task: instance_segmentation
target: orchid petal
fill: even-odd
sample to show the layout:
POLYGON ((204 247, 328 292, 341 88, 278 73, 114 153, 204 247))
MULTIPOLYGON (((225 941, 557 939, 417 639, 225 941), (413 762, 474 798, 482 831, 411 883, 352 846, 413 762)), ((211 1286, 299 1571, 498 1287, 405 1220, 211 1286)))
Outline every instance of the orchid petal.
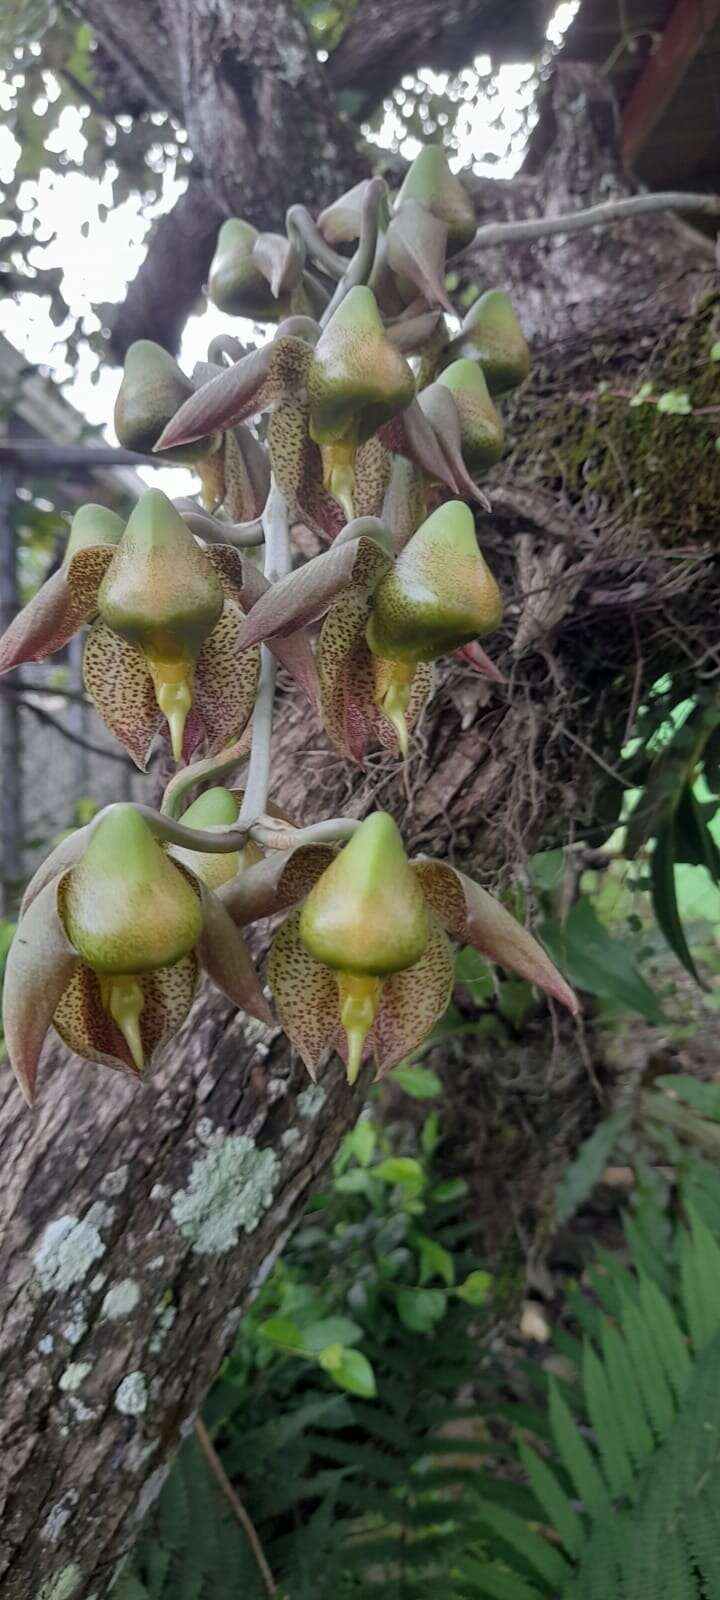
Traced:
POLYGON ((339 197, 320 213, 317 220, 317 226, 328 244, 333 244, 351 242, 359 236, 361 226, 364 202, 370 179, 363 179, 339 197))
POLYGON ((223 466, 224 470, 224 488, 223 505, 228 518, 234 523, 249 522, 261 516, 266 503, 270 484, 270 467, 267 454, 259 442, 247 427, 240 426, 226 430, 224 438, 223 466))
POLYGON ((412 863, 420 879, 428 904, 448 932, 463 943, 471 945, 489 960, 529 981, 551 995, 576 1015, 580 1009, 577 998, 555 967, 538 941, 490 894, 458 870, 444 863, 419 859, 412 863))
POLYGON ((334 858, 335 853, 328 845, 305 845, 286 851, 273 851, 261 861, 241 872, 216 892, 237 926, 241 927, 294 906, 305 897, 334 858))
POLYGON ((419 407, 433 430, 445 461, 445 472, 436 476, 457 494, 473 498, 486 510, 492 509, 489 500, 470 475, 463 459, 461 425, 458 409, 452 393, 443 383, 436 382, 421 391, 418 402, 419 407))
POLYGON ((447 225, 414 199, 403 203, 390 222, 386 236, 386 251, 388 264, 397 278, 409 280, 431 306, 440 305, 452 315, 455 311, 445 289, 444 276, 447 247, 447 225))
POLYGON ((268 977, 282 1028, 299 1053, 310 1075, 314 1079, 324 1053, 328 1047, 338 1049, 344 1036, 340 1023, 338 992, 336 977, 328 967, 317 961, 307 952, 299 936, 300 911, 294 911, 287 919, 276 934, 268 957, 268 977))
POLYGON ((71 833, 54 848, 41 864, 27 885, 21 902, 19 915, 20 921, 48 882, 59 876, 66 870, 80 860, 87 846, 91 823, 71 833))
POLYGON ((383 504, 383 517, 392 534, 395 553, 399 554, 417 529, 427 517, 425 486, 421 469, 408 458, 396 454, 392 459, 392 469, 383 504))
POLYGON ((8 954, 3 986, 3 1027, 9 1060, 27 1104, 32 1103, 38 1059, 58 1002, 79 963, 79 959, 68 940, 58 913, 57 897, 59 877, 55 876, 39 892, 20 922, 8 954))
POLYGON ((274 340, 257 351, 253 351, 205 385, 186 401, 167 425, 155 447, 155 451, 191 442, 218 428, 225 429, 303 391, 312 356, 311 347, 301 339, 279 333, 274 340))
POLYGON ((377 435, 373 436, 358 448, 355 459, 354 471, 353 502, 357 519, 367 517, 380 518, 392 468, 392 457, 377 435))
MULTIPOLYGON (((254 563, 243 559, 237 550, 230 546, 218 545, 210 548, 206 552, 220 578, 224 592, 228 598, 238 603, 244 611, 249 611, 272 586, 254 563)), ((309 636, 303 629, 299 629, 282 638, 274 639, 269 646, 276 658, 297 683, 313 706, 319 706, 320 691, 318 676, 309 636)))
POLYGON ((77 550, 69 562, 44 583, 32 599, 12 621, 0 640, 0 673, 6 672, 25 662, 41 660, 63 647, 83 623, 93 616, 97 608, 97 594, 104 574, 114 554, 114 548, 109 545, 96 545, 77 550))
POLYGON ((452 951, 447 935, 435 920, 431 918, 427 945, 424 954, 416 964, 383 980, 380 1006, 370 1036, 376 1059, 378 1078, 383 1076, 422 1042, 445 1010, 451 997, 454 979, 454 964, 452 951))
POLYGON ((201 884, 204 928, 196 949, 201 964, 213 982, 236 1006, 270 1027, 273 1019, 252 960, 234 922, 217 894, 201 884))
MULTIPOLYGON (((433 334, 435 334, 440 325, 442 314, 440 308, 430 310, 422 310, 412 315, 406 314, 385 325, 388 338, 405 354, 413 354, 423 349, 433 334)), ((422 306, 422 299, 416 303, 422 306)))
POLYGON ((139 1028, 146 1064, 141 1074, 135 1066, 122 1033, 103 1003, 99 977, 83 963, 79 963, 54 1012, 53 1025, 65 1044, 83 1059, 123 1071, 136 1079, 147 1076, 160 1050, 177 1032, 189 1013, 197 984, 198 967, 195 954, 191 952, 170 966, 143 975, 136 980, 142 988, 144 1005, 139 1017, 139 1028))
POLYGON ((317 664, 320 683, 321 707, 324 728, 336 749, 362 763, 369 734, 367 719, 349 696, 349 681, 354 653, 359 650, 369 654, 364 636, 369 614, 369 600, 351 591, 340 596, 332 606, 321 631, 318 645, 317 664))
POLYGON ((244 729, 252 713, 256 697, 260 663, 259 650, 246 651, 240 659, 240 638, 245 619, 239 607, 226 599, 222 615, 203 645, 195 665, 192 710, 187 724, 183 754, 188 760, 199 742, 198 733, 204 733, 209 754, 216 754, 244 729))
POLYGON ((281 294, 290 292, 299 283, 303 270, 303 261, 299 252, 293 244, 283 235, 272 233, 260 233, 255 240, 251 253, 253 263, 259 270, 269 285, 273 296, 277 299, 281 294))
POLYGON ((468 644, 459 648, 455 653, 462 659, 466 661, 482 675, 491 681, 500 684, 505 684, 507 680, 496 665, 476 641, 472 641, 468 644))
POLYGON ((147 766, 153 740, 167 721, 157 704, 153 681, 142 653, 113 632, 102 622, 97 622, 90 631, 85 647, 83 669, 85 685, 103 721, 124 746, 137 766, 143 771, 147 766))
MULTIPOLYGON (((342 592, 349 589, 368 596, 391 568, 392 561, 387 548, 379 539, 364 531, 357 537, 346 537, 335 542, 332 548, 309 561, 302 567, 270 587, 249 613, 242 635, 242 648, 287 634, 323 615, 342 592)), ((378 536, 382 531, 382 524, 377 524, 378 536)), ((355 525, 349 524, 346 533, 355 525)), ((369 519, 362 519, 365 527, 369 519)))

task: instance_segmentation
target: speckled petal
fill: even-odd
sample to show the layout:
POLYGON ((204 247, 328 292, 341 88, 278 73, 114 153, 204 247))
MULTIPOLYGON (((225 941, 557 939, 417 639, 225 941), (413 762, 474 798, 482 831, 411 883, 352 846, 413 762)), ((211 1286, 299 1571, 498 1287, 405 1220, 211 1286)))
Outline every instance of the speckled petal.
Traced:
POLYGON ((85 685, 100 715, 110 730, 122 743, 138 767, 145 771, 154 739, 159 730, 167 728, 166 720, 157 704, 152 679, 142 653, 115 634, 102 622, 97 622, 89 634, 84 653, 83 669, 85 685))
POLYGON ((420 1044, 447 1007, 453 989, 454 967, 452 950, 447 935, 432 917, 427 946, 422 958, 414 965, 383 980, 380 1007, 370 1037, 376 1060, 378 1077, 382 1076, 420 1044))
POLYGON ((251 521, 261 516, 266 503, 270 485, 270 465, 267 452, 248 427, 240 425, 236 428, 227 430, 225 435, 224 462, 226 490, 224 508, 231 521, 237 522, 251 521))
POLYGON ((86 966, 80 963, 63 993, 52 1020, 57 1032, 70 1049, 86 1060, 124 1071, 136 1079, 147 1076, 159 1051, 177 1032, 188 1015, 196 987, 198 968, 195 955, 191 953, 173 965, 142 976, 139 981, 145 1002, 138 1022, 147 1065, 140 1074, 134 1064, 123 1035, 102 1004, 99 978, 86 966))
POLYGON ((64 646, 82 624, 96 612, 98 588, 114 552, 112 546, 87 546, 77 551, 68 563, 52 576, 13 620, 0 641, 0 673, 4 673, 25 662, 41 660, 64 646))
POLYGON ((369 600, 350 591, 339 597, 331 608, 320 633, 317 657, 323 726, 336 749, 358 761, 362 762, 369 733, 369 726, 362 708, 367 697, 368 651, 364 636, 369 613, 369 600), (356 654, 359 658, 358 678, 363 688, 360 702, 351 698, 351 686, 355 680, 354 661, 356 654))
POLYGON ((209 755, 216 754, 234 738, 239 736, 251 716, 256 697, 260 659, 258 650, 246 650, 242 655, 239 640, 244 618, 241 609, 226 599, 222 616, 203 646, 196 664, 193 683, 193 708, 197 721, 188 719, 183 754, 188 761, 199 741, 198 732, 203 729, 209 755))
POLYGON ((268 425, 268 445, 276 479, 289 507, 290 521, 302 521, 325 538, 333 538, 345 525, 345 515, 337 500, 324 488, 320 450, 308 436, 309 408, 305 402, 284 402, 274 410, 268 425))
POLYGON ((283 1029, 299 1053, 313 1080, 325 1050, 339 1047, 341 1033, 337 984, 335 976, 328 967, 314 960, 305 949, 299 937, 300 911, 295 911, 289 916, 277 933, 269 953, 268 968, 269 982, 283 1029))
MULTIPOLYGON (((228 545, 217 545, 209 548, 206 552, 219 576, 226 596, 240 605, 243 611, 249 611, 271 586, 258 567, 246 558, 242 558, 239 551, 228 545)), ((270 641, 269 647, 280 663, 299 685, 313 706, 318 707, 320 692, 316 666, 309 637, 303 628, 284 637, 270 641)))
POLYGON ((218 428, 225 429, 303 391, 312 355, 311 347, 299 338, 279 333, 272 343, 250 353, 206 384, 184 403, 169 423, 154 447, 156 451, 191 442, 218 428))
POLYGON ((305 897, 334 858, 335 853, 329 846, 310 845, 298 847, 289 851, 271 851, 265 859, 246 869, 220 887, 217 893, 237 926, 241 927, 294 906, 305 897))
POLYGON ((355 457, 353 499, 356 518, 368 516, 381 517, 385 494, 390 480, 392 457, 378 436, 374 435, 359 448, 355 457))
POLYGON ((203 932, 197 947, 198 956, 203 967, 217 987, 238 1007, 270 1027, 273 1020, 253 963, 237 927, 217 894, 201 885, 204 925, 203 932))
POLYGON ((65 934, 57 909, 57 895, 59 880, 57 876, 43 887, 21 920, 8 954, 3 985, 3 1027, 9 1060, 26 1101, 31 1105, 39 1056, 56 1007, 79 962, 65 934))
POLYGON ((555 967, 538 941, 490 894, 460 871, 444 863, 420 858, 411 864, 420 878, 428 905, 448 932, 461 942, 472 945, 488 959, 545 990, 576 1015, 579 1009, 577 998, 555 967))
MULTIPOLYGON (((377 538, 369 531, 358 531, 358 536, 339 539, 331 549, 315 557, 300 568, 270 587, 249 613, 243 632, 243 644, 247 645, 276 638, 316 620, 326 612, 338 595, 349 589, 363 597, 370 594, 392 567, 392 559, 380 539, 384 532, 389 546, 390 537, 377 522, 377 538)), ((352 530, 357 524, 351 523, 346 531, 352 530)))

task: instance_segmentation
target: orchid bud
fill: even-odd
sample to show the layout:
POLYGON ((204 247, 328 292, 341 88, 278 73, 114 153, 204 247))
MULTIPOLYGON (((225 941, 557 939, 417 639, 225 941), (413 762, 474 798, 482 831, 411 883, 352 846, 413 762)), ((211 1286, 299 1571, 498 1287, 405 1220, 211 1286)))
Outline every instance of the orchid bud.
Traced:
POLYGON ((186 718, 192 704, 192 665, 223 612, 223 588, 214 566, 194 539, 177 511, 160 491, 150 490, 138 501, 97 593, 99 615, 112 632, 144 654, 153 680, 158 707, 168 720, 175 759, 181 756, 186 718))
POLYGON ((447 226, 448 255, 452 255, 470 243, 476 233, 476 220, 473 205, 461 183, 450 170, 445 153, 440 146, 426 145, 411 164, 395 202, 396 212, 408 201, 416 201, 447 226))
POLYGON ((503 289, 491 289, 482 294, 468 312, 462 324, 459 336, 452 344, 453 353, 480 360, 491 396, 500 395, 522 383, 528 376, 531 364, 530 352, 509 296, 503 289))
POLYGON ((336 973, 340 1020, 348 1041, 348 1078, 351 1083, 357 1078, 366 1037, 381 1005, 382 979, 414 965, 422 957, 428 941, 428 917, 422 890, 409 864, 397 826, 388 814, 380 812, 368 817, 310 891, 302 909, 299 926, 300 938, 309 955, 336 973))
POLYGON ((208 298, 219 309, 231 315, 256 318, 262 321, 279 319, 289 314, 290 304, 288 296, 276 298, 268 281, 253 258, 253 249, 260 235, 252 225, 240 219, 230 218, 222 226, 219 232, 214 256, 210 266, 208 282, 208 298))
MULTIPOLYGON (((243 867, 260 859, 261 852, 250 840, 245 850, 228 853, 203 852, 176 845, 171 846, 169 853, 174 859, 189 869, 211 889, 215 890, 232 879, 243 867), (244 859, 249 851, 249 861, 244 859)), ((237 799, 229 790, 221 787, 214 787, 198 797, 182 816, 182 824, 200 830, 233 825, 237 822, 239 810, 237 799)))
POLYGON ((123 519, 107 507, 99 504, 89 503, 78 508, 73 517, 62 566, 67 567, 77 551, 101 545, 117 545, 124 532, 125 526, 123 519))
MULTIPOLYGON (((144 339, 131 343, 126 355, 122 380, 115 404, 114 423, 119 442, 126 448, 144 454, 151 453, 162 432, 176 412, 193 393, 193 386, 170 354, 160 344, 144 339)), ((168 458, 190 463, 202 459, 218 447, 220 435, 205 435, 192 443, 164 452, 168 458)))
POLYGON ((502 420, 490 396, 482 366, 470 359, 461 359, 454 362, 441 373, 437 381, 452 393, 459 415, 463 459, 470 473, 482 473, 501 459, 504 443, 504 430, 502 420))
POLYGON ((122 1032, 138 1071, 145 1064, 139 1021, 144 1007, 143 986, 138 980, 145 974, 174 965, 193 950, 202 933, 203 917, 199 894, 156 842, 142 817, 131 805, 121 805, 112 809, 98 826, 82 858, 61 880, 58 896, 59 916, 71 945, 86 966, 99 977, 103 1007, 122 1032))

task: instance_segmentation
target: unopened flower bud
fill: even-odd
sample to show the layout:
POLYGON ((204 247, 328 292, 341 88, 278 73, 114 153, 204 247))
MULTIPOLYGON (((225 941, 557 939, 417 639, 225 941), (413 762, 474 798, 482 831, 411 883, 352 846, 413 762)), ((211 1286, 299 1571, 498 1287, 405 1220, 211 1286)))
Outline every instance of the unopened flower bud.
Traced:
POLYGON ((476 220, 473 205, 461 182, 450 170, 445 153, 440 146, 426 145, 419 153, 411 164, 395 202, 396 210, 409 200, 417 202, 447 225, 448 254, 453 254, 471 242, 476 230, 476 220))
POLYGON ((504 430, 502 420, 491 398, 482 367, 478 362, 464 358, 454 362, 441 373, 437 381, 451 392, 456 404, 460 421, 462 453, 464 462, 471 474, 484 472, 501 458, 504 444, 504 430))
POLYGON ((491 395, 500 395, 517 386, 527 378, 531 364, 530 352, 509 296, 503 289, 491 289, 482 294, 467 313, 458 336, 451 348, 459 354, 480 361, 491 395))
POLYGON ((283 317, 288 314, 290 303, 287 296, 276 298, 267 279, 253 258, 253 250, 259 235, 252 225, 241 219, 231 218, 224 223, 219 232, 214 256, 210 267, 208 281, 208 298, 219 309, 231 315, 257 318, 263 321, 283 317))
MULTIPOLYGON (((127 449, 149 455, 172 417, 193 393, 193 386, 172 356, 161 346, 153 341, 143 339, 130 344, 126 355, 122 380, 115 404, 114 425, 120 444, 127 449)), ((203 458, 216 449, 220 441, 220 434, 204 436, 190 444, 167 451, 167 457, 189 463, 203 458)))

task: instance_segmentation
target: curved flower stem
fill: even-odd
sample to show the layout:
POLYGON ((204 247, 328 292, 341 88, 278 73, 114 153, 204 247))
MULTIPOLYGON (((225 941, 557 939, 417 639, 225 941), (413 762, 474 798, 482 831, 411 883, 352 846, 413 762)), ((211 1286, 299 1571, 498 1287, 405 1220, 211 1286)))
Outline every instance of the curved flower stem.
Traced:
POLYGON ((209 363, 224 366, 224 357, 227 356, 230 362, 237 362, 246 353, 246 349, 237 338, 229 334, 222 333, 213 337, 208 345, 207 358, 209 363))
POLYGON ((208 513, 201 511, 188 497, 182 497, 173 501, 173 503, 191 532, 209 543, 220 542, 229 543, 239 548, 254 548, 263 542, 263 527, 261 519, 240 523, 224 522, 208 513))
POLYGON ((382 209, 387 210, 387 186, 383 178, 372 178, 368 183, 362 205, 359 241, 354 255, 348 265, 320 319, 320 326, 324 327, 347 294, 354 287, 368 282, 374 264, 382 209))
POLYGON ((299 828, 279 826, 276 818, 262 816, 249 827, 249 836, 264 848, 287 850, 302 845, 345 842, 360 828, 360 820, 351 818, 333 818, 299 828))
MULTIPOLYGON (((238 822, 245 828, 265 810, 269 786, 273 715, 277 669, 275 657, 264 644, 261 648, 261 666, 259 687, 252 722, 252 742, 247 784, 238 822)), ((265 576, 272 583, 285 576, 291 569, 291 559, 287 505, 275 480, 271 479, 270 490, 262 519, 265 536, 265 576)))
POLYGON ((286 215, 286 231, 289 239, 302 252, 307 252, 330 277, 340 280, 348 265, 347 259, 333 250, 320 232, 310 212, 303 205, 292 205, 286 215))
POLYGON ((241 761, 245 761, 249 754, 249 731, 245 730, 238 741, 217 756, 203 759, 182 769, 171 778, 165 789, 161 805, 161 813, 175 819, 181 814, 184 799, 189 790, 197 783, 208 779, 224 777, 241 761))
POLYGON ((237 1492, 227 1476, 202 1419, 198 1418, 195 1424, 196 1437, 210 1469, 244 1532, 260 1573, 265 1590, 270 1600, 278 1594, 277 1587, 265 1555, 256 1529, 246 1509, 237 1492))
MULTIPOLYGON (((247 841, 248 829, 238 820, 237 824, 199 829, 192 828, 173 818, 141 803, 130 802, 135 810, 142 816, 155 838, 163 842, 177 845, 205 853, 231 853, 243 849, 247 841)), ((100 821, 117 807, 113 804, 100 811, 89 825, 88 839, 100 821)))

